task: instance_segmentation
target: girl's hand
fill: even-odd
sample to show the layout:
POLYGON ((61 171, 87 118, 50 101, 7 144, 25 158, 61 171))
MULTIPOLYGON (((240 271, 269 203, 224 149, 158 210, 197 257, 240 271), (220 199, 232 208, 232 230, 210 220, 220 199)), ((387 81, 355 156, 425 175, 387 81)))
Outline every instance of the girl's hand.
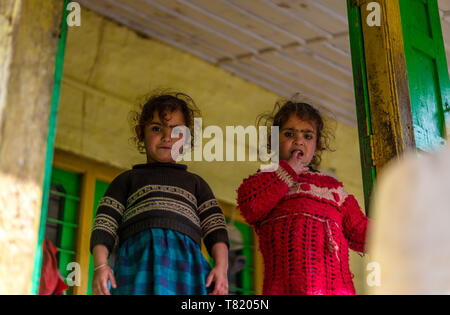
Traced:
POLYGON ((287 161, 287 162, 292 168, 296 173, 300 175, 302 173, 308 171, 308 167, 304 165, 304 164, 302 161, 302 155, 298 153, 300 153, 301 152, 296 150, 294 151, 293 151, 290 157, 287 161))
POLYGON ((227 295, 228 293, 228 288, 227 269, 225 268, 221 268, 216 266, 212 270, 207 278, 206 283, 206 287, 208 288, 214 280, 215 284, 214 291, 209 295, 227 295))
POLYGON ((111 283, 112 288, 117 288, 116 282, 112 270, 109 266, 105 266, 99 269, 94 272, 92 287, 93 294, 96 295, 111 295, 110 291, 108 289, 108 279, 111 283))

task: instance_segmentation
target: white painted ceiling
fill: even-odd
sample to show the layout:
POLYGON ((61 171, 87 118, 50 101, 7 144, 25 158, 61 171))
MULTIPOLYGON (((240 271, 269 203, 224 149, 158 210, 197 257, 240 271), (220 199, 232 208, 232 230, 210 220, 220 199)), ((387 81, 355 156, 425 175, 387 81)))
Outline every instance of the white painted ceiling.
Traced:
MULTIPOLYGON (((356 126, 356 118, 348 28, 346 0, 94 0, 78 0, 82 5, 100 14, 108 17, 134 30, 188 52, 285 97, 290 97, 298 92, 330 112, 340 121, 356 126)), ((439 0, 444 38, 448 59, 450 56, 450 0, 439 0)))

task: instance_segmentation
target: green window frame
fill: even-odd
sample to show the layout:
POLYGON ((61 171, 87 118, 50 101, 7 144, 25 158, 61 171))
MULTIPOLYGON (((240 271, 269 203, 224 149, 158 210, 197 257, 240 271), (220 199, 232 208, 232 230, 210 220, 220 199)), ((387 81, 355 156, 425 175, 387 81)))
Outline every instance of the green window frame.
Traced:
MULTIPOLYGON (((241 234, 242 236, 242 244, 235 243, 230 239, 230 250, 233 245, 241 245, 243 249, 237 250, 235 254, 230 251, 230 257, 242 256, 245 257, 245 267, 235 275, 229 275, 229 293, 237 295, 255 295, 254 280, 254 265, 255 261, 253 256, 254 250, 253 230, 252 227, 246 224, 235 221, 234 225, 241 234)), ((232 261, 229 261, 229 270, 231 270, 233 266, 231 265, 232 261)))
MULTIPOLYGON (((58 249, 57 257, 59 270, 67 285, 66 277, 70 274, 71 270, 67 270, 68 263, 75 262, 76 248, 76 238, 78 226, 78 213, 80 197, 80 191, 81 175, 77 174, 57 168, 52 168, 51 185, 49 200, 49 208, 51 205, 50 199, 58 200, 60 208, 58 212, 58 217, 54 217, 52 212, 48 211, 46 219, 46 237, 48 230, 51 226, 57 229, 57 240, 55 245, 58 249)), ((69 287, 66 293, 71 294, 73 289, 69 287)))
POLYGON ((376 182, 376 170, 372 157, 371 136, 373 135, 371 118, 370 113, 370 106, 364 45, 362 25, 363 21, 361 15, 360 6, 356 0, 347 0, 347 9, 349 29, 353 75, 356 105, 361 163, 362 174, 364 194, 365 208, 366 215, 370 216, 370 198, 376 182))

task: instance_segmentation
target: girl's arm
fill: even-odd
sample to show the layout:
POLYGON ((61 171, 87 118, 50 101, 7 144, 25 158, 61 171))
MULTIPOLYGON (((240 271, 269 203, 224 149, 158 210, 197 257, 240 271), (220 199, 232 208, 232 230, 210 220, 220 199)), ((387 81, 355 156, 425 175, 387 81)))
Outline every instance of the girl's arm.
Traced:
POLYGON ((350 248, 355 251, 362 253, 366 252, 365 251, 366 236, 367 234, 368 219, 361 210, 356 200, 353 195, 348 195, 348 196, 342 206, 343 208, 343 226, 344 234, 348 242, 350 248))
POLYGON ((229 241, 225 218, 219 204, 216 199, 209 185, 199 176, 197 176, 197 186, 196 195, 198 207, 197 211, 200 221, 200 226, 204 243, 209 255, 213 257, 212 247, 221 242, 229 246, 229 241))
POLYGON ((126 199, 128 193, 127 180, 128 174, 126 171, 114 179, 109 186, 105 194, 98 205, 91 235, 90 243, 90 247, 94 260, 94 272, 92 288, 94 294, 103 294, 108 295, 110 294, 107 283, 110 281, 113 288, 116 288, 116 283, 111 269, 108 265, 108 259, 109 255, 113 250, 118 241, 118 229, 125 209, 126 199))
POLYGON ((118 242, 118 230, 121 223, 123 214, 125 210, 125 206, 127 202, 128 190, 128 172, 125 172, 114 179, 109 186, 103 197, 99 202, 97 209, 90 240, 90 247, 92 254, 94 247, 100 244, 105 246, 110 254, 113 251, 114 247, 118 242))
POLYGON ((107 282, 110 281, 113 288, 116 288, 116 283, 115 278, 111 269, 108 264, 108 260, 109 252, 106 246, 99 244, 94 247, 92 253, 93 253, 94 267, 94 274, 92 286, 93 294, 98 295, 110 295, 107 282))
POLYGON ((215 265, 206 280, 206 287, 210 287, 212 282, 215 281, 214 289, 211 294, 217 295, 220 294, 228 294, 228 282, 227 278, 228 260, 228 253, 229 241, 225 218, 219 205, 209 185, 199 176, 197 176, 197 182, 196 195, 198 206, 197 211, 199 215, 200 225, 202 232, 203 241, 210 256, 214 259, 215 265))
POLYGON ((288 192, 290 187, 297 181, 298 176, 294 170, 289 165, 286 161, 283 160, 279 162, 279 168, 274 172, 261 172, 251 176, 243 181, 238 190, 238 196, 237 201, 242 215, 250 225, 254 225, 265 218, 268 214, 288 192))
POLYGON ((212 246, 212 254, 214 261, 215 265, 208 277, 206 281, 206 287, 209 287, 213 281, 215 282, 214 291, 210 294, 215 295, 224 295, 228 294, 228 281, 227 277, 228 263, 228 247, 226 243, 222 242, 218 242, 212 246))

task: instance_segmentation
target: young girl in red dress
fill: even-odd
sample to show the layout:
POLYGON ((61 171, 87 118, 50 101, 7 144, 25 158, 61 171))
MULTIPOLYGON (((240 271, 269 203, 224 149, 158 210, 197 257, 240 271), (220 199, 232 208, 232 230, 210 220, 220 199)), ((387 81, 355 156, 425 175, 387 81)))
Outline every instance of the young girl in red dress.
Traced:
POLYGON ((324 133, 324 122, 319 112, 309 104, 291 101, 287 101, 281 106, 276 107, 274 116, 270 117, 273 126, 279 126, 279 166, 275 172, 259 172, 244 180, 238 190, 238 203, 241 213, 248 223, 255 227, 264 261, 264 275, 263 294, 356 294, 349 266, 349 248, 359 252, 364 252, 368 219, 362 212, 354 196, 345 191, 341 182, 312 168, 319 165, 321 152, 327 148, 327 138, 324 133))

